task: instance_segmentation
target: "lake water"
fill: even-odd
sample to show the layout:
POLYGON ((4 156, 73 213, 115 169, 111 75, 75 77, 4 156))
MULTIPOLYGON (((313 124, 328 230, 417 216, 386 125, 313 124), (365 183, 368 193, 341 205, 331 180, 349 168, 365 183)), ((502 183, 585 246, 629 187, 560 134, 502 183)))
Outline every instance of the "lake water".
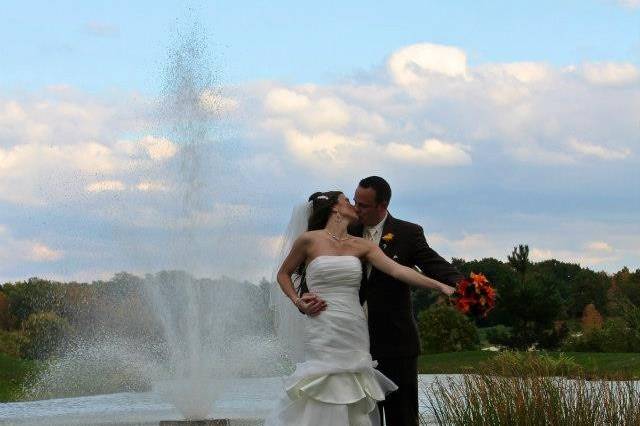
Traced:
MULTIPOLYGON (((118 424, 135 425, 158 424, 160 420, 172 420, 183 419, 179 411, 161 399, 153 392, 145 393, 124 393, 35 401, 0 404, 0 425, 113 425, 118 424)), ((236 419, 235 424, 244 424, 243 420, 255 420, 263 418, 271 410, 283 388, 282 377, 258 379, 238 379, 227 385, 223 396, 212 405, 210 418, 223 418, 236 419)), ((437 377, 444 378, 440 375, 420 375, 421 394, 437 377)), ((428 412, 428 407, 426 401, 421 401, 421 412, 428 412)))

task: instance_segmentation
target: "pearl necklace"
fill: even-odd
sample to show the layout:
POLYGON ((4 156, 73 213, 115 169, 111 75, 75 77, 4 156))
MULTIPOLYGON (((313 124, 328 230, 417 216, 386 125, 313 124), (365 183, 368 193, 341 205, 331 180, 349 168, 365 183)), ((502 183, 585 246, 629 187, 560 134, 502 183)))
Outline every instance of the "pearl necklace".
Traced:
POLYGON ((344 241, 350 239, 350 236, 348 235, 343 238, 340 238, 338 237, 334 234, 327 230, 325 230, 328 234, 330 237, 339 242, 342 241, 344 241))

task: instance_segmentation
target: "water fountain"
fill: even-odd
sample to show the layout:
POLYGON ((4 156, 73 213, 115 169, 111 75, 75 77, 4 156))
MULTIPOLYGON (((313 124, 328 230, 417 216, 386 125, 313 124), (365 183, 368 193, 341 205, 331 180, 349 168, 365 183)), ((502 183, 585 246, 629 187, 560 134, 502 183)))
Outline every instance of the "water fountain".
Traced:
MULTIPOLYGON (((51 399, 0 405, 0 423, 29 424, 157 423, 162 420, 259 419, 269 411, 281 386, 281 378, 288 368, 269 322, 268 300, 263 288, 229 279, 198 279, 185 272, 161 272, 126 284, 128 297, 141 300, 135 306, 146 323, 135 324, 135 315, 129 317, 127 327, 103 333, 99 323, 90 324, 77 340, 72 342, 61 357, 50 362, 49 366, 31 386, 30 396, 35 399, 46 397, 51 399), (100 382, 115 375, 127 375, 134 382, 133 389, 146 391, 85 396, 101 392, 100 382), (128 332, 134 328, 146 330, 133 336, 128 332), (84 390, 87 394, 69 399, 56 396, 83 395, 84 390)), ((199 221, 217 194, 208 187, 204 176, 205 168, 224 168, 223 154, 216 148, 218 121, 215 106, 219 88, 207 58, 206 38, 198 25, 190 24, 188 31, 179 31, 175 47, 170 50, 157 112, 158 132, 178 145, 174 185, 180 195, 166 248, 183 271, 196 271, 204 250, 200 248, 199 221), (207 105, 203 104, 203 95, 207 95, 207 105)))

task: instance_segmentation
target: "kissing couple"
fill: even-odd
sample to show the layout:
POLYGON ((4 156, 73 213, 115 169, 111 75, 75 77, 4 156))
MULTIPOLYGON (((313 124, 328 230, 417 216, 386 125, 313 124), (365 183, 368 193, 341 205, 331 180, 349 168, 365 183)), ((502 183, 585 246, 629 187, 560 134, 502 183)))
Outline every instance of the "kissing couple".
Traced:
POLYGON ((285 379, 285 392, 277 406, 266 420, 265 426, 293 425, 298 426, 413 426, 418 424, 418 393, 417 358, 420 353, 420 345, 411 302, 410 286, 429 288, 450 296, 462 275, 427 244, 422 227, 416 224, 394 218, 388 212, 392 189, 382 177, 372 176, 361 180, 355 192, 354 204, 340 191, 317 192, 309 197, 309 201, 295 210, 288 231, 289 240, 276 278, 291 315, 276 326, 280 330, 299 329, 298 333, 284 333, 297 353, 292 358, 297 362, 295 371, 285 379), (413 270, 416 265, 423 274, 413 270))

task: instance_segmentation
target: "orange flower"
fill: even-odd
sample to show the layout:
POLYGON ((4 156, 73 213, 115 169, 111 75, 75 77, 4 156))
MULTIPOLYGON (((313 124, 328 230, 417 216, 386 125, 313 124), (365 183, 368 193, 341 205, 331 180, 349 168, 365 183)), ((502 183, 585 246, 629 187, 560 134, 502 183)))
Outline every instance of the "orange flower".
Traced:
POLYGON ((472 272, 469 278, 462 279, 457 283, 456 290, 453 296, 453 302, 456 308, 464 314, 471 314, 480 317, 486 317, 489 311, 491 311, 495 305, 495 301, 496 293, 494 289, 483 274, 476 274, 472 272))
POLYGON ((467 314, 470 308, 470 301, 466 299, 459 299, 456 304, 457 304, 457 308, 463 313, 467 314))
POLYGON ((482 274, 476 274, 472 272, 471 272, 470 276, 473 282, 477 284, 488 284, 488 281, 486 277, 482 274))
POLYGON ((392 233, 388 233, 383 236, 382 237, 381 239, 387 243, 393 240, 394 236, 394 234, 392 233))

